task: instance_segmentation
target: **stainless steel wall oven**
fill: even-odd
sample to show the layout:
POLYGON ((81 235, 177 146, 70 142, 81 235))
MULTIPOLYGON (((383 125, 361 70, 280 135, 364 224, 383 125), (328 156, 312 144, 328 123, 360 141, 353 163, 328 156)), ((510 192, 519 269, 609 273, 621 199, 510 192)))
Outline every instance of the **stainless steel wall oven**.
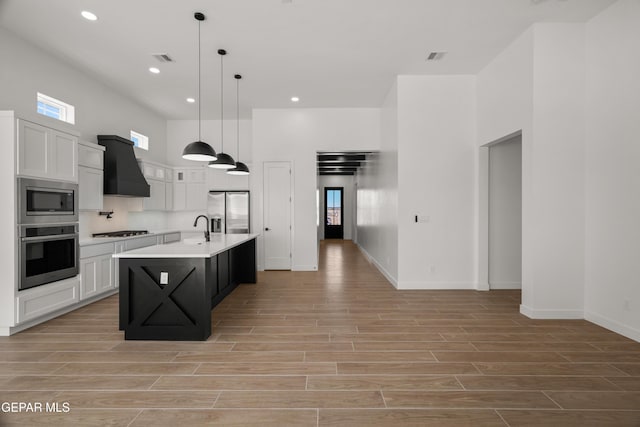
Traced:
POLYGON ((68 223, 67 224, 25 225, 20 225, 19 252, 19 264, 20 272, 19 291, 77 275, 79 271, 79 256, 78 223, 68 223))

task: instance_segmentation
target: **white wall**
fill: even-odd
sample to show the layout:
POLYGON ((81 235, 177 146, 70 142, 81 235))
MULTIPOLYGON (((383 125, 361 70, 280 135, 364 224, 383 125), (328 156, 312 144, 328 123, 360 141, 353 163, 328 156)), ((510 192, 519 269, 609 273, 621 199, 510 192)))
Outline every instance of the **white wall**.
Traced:
MULTIPOLYGON (((316 197, 317 180, 316 169, 316 152, 336 150, 378 150, 380 143, 380 110, 373 108, 355 108, 353 109, 254 109, 253 116, 252 172, 256 178, 251 180, 252 203, 254 207, 252 221, 252 230, 262 230, 263 186, 262 188, 263 161, 291 161, 293 168, 293 201, 294 205, 292 269, 310 271, 317 269, 318 263, 316 214, 317 210, 316 197)), ((264 268, 264 255, 262 238, 258 238, 258 268, 264 268)))
POLYGON ((475 76, 399 76, 398 81, 398 201, 399 289, 475 288, 475 219, 474 212, 475 176, 474 170, 475 154, 475 119, 476 95, 475 76), (429 217, 428 222, 415 222, 415 215, 425 219, 429 217))
MULTIPOLYGON (((522 168, 522 186, 523 190, 522 213, 522 300, 531 300, 533 290, 533 270, 530 251, 531 242, 534 238, 531 225, 530 204, 532 165, 530 161, 533 143, 533 28, 530 28, 517 38, 500 54, 485 67, 477 76, 477 145, 481 147, 521 131, 523 159, 522 168)), ((478 175, 476 205, 478 213, 477 234, 477 279, 479 288, 488 289, 488 224, 487 207, 484 203, 488 189, 488 176, 484 176, 487 165, 481 162, 488 162, 488 153, 484 152, 485 148, 478 148, 476 168, 478 175)))
POLYGON ((324 209, 325 205, 324 196, 324 187, 344 187, 343 198, 343 239, 348 240, 353 240, 353 230, 355 226, 355 181, 354 176, 332 176, 326 175, 319 177, 319 205, 318 214, 320 219, 319 234, 319 239, 324 239, 324 209))
POLYGON ((531 185, 529 194, 525 191, 522 197, 529 198, 530 230, 536 236, 529 242, 533 259, 533 275, 534 291, 531 297, 522 301, 524 313, 534 317, 558 317, 583 318, 584 300, 584 103, 585 32, 583 24, 535 24, 534 30, 533 144, 531 152, 523 154, 523 161, 531 165, 531 185))
POLYGON ((359 171, 356 179, 357 183, 356 205, 357 241, 361 249, 395 287, 398 283, 398 124, 398 104, 397 82, 394 83, 384 101, 380 116, 380 152, 371 157, 359 171))
POLYGON ((136 156, 150 160, 164 162, 166 153, 166 127, 164 119, 90 76, 76 69, 45 51, 26 42, 4 29, 0 28, 0 50, 4 59, 0 68, 0 110, 14 110, 18 116, 47 125, 59 128, 66 128, 81 133, 81 139, 97 143, 97 134, 115 134, 129 139, 130 130, 135 130, 150 137, 150 151, 136 149, 136 156), (76 125, 68 125, 56 120, 36 113, 36 92, 47 94, 75 106, 76 125))
POLYGON ((554 317, 579 318, 583 317, 584 245, 584 114, 584 24, 537 24, 521 36, 483 70, 478 77, 478 144, 483 145, 522 129, 523 187, 522 312, 531 317, 554 317))
POLYGON ((522 152, 521 134, 510 139, 491 146, 489 150, 489 181, 488 186, 489 230, 488 228, 489 250, 488 264, 489 272, 488 277, 491 289, 521 289, 522 265, 522 152))
POLYGON ((640 287, 638 283, 640 275, 640 227, 638 223, 640 216, 640 122, 637 115, 640 108, 640 58, 637 54, 640 50, 640 2, 633 0, 620 0, 586 24, 587 53, 586 133, 586 227, 585 278, 586 282, 585 317, 589 320, 640 341, 640 287))
POLYGON ((16 154, 16 122, 14 114, 9 111, 0 111, 0 141, 3 147, 3 153, 0 157, 0 192, 5 200, 5 206, 0 211, 0 233, 3 237, 0 241, 0 252, 2 256, 0 260, 0 269, 3 279, 0 289, 0 336, 9 335, 9 326, 14 325, 15 295, 19 271, 17 263, 18 240, 16 200, 17 201, 15 174, 16 154))

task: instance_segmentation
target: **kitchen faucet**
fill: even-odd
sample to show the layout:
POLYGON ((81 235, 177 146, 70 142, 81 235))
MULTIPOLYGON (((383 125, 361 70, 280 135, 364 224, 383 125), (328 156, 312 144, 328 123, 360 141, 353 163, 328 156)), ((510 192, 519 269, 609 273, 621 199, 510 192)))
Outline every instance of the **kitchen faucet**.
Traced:
POLYGON ((205 215, 200 215, 196 217, 196 218, 193 226, 196 227, 199 219, 202 218, 204 218, 205 219, 206 227, 207 228, 205 232, 204 231, 205 241, 208 242, 210 241, 210 234, 209 221, 207 216, 205 215))

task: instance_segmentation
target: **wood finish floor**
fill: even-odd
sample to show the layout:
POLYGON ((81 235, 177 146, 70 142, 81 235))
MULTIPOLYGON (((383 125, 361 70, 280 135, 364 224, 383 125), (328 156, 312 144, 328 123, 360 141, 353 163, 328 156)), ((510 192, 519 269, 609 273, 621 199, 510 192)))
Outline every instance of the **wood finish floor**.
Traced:
POLYGON ((239 286, 212 314, 213 334, 207 342, 124 341, 118 326, 117 295, 10 337, 0 337, 0 402, 69 402, 69 413, 0 413, 0 425, 131 426, 199 425, 284 426, 640 426, 640 344, 585 321, 546 321, 529 319, 519 314, 520 293, 515 291, 399 291, 394 289, 351 242, 327 241, 322 243, 320 272, 260 272, 258 284, 239 286))

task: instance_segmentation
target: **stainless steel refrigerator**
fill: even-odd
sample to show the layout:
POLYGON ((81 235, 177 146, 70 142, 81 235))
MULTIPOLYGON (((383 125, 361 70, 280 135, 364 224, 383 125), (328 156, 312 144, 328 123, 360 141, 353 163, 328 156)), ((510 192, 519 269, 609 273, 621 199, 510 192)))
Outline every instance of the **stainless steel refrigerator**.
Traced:
POLYGON ((210 191, 208 198, 208 206, 207 211, 211 224, 211 232, 218 233, 237 234, 250 232, 250 199, 248 191, 210 191))

